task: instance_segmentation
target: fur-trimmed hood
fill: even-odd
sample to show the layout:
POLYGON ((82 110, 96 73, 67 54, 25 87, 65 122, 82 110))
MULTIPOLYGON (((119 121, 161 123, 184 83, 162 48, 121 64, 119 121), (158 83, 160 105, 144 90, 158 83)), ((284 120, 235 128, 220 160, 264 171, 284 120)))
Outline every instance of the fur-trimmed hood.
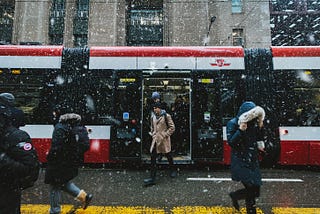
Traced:
POLYGON ((258 118, 259 122, 263 122, 265 117, 265 112, 263 108, 259 106, 257 106, 253 108, 252 109, 241 114, 238 120, 238 124, 245 122, 248 122, 256 118, 258 118))
POLYGON ((63 123, 70 122, 80 122, 81 120, 81 116, 77 114, 73 113, 66 113, 68 114, 64 114, 60 116, 59 121, 59 122, 63 123))

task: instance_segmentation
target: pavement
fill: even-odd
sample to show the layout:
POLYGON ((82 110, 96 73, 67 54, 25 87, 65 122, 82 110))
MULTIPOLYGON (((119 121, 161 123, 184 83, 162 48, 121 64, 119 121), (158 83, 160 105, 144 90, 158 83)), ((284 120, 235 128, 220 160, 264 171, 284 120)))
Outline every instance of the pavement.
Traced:
MULTIPOLYGON (((75 213, 176 213, 245 213, 245 206, 244 201, 240 201, 241 211, 237 212, 232 208, 231 201, 228 195, 229 192, 234 191, 242 187, 242 184, 230 180, 230 172, 228 168, 212 166, 179 166, 178 175, 176 178, 169 178, 167 166, 160 166, 157 176, 157 184, 146 188, 143 183, 143 179, 149 176, 148 166, 131 167, 125 166, 106 166, 102 168, 91 168, 87 167, 81 168, 78 176, 73 180, 75 184, 86 191, 95 194, 92 203, 86 210, 78 209, 75 213)), ((320 179, 320 170, 307 168, 300 169, 284 168, 278 168, 274 169, 262 169, 263 185, 261 188, 261 195, 257 201, 258 213, 270 213, 281 214, 286 213, 320 214, 320 197, 319 193, 320 179)), ((22 214, 43 213, 49 213, 49 186, 43 183, 45 168, 41 170, 40 176, 35 186, 28 189, 23 192, 22 201, 22 214)), ((70 196, 63 193, 62 213, 68 213, 78 203, 70 196)))

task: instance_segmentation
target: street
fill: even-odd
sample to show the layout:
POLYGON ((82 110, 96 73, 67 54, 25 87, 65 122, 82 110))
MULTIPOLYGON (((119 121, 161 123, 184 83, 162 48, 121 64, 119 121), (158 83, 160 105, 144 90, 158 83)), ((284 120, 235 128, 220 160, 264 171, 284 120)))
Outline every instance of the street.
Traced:
MULTIPOLYGON (((158 211, 162 213, 227 213, 234 212, 228 193, 237 189, 242 188, 241 184, 230 180, 230 171, 226 168, 217 168, 205 166, 194 167, 179 166, 178 178, 170 178, 167 170, 165 166, 161 166, 158 172, 156 185, 148 187, 143 186, 143 179, 149 176, 148 167, 135 168, 121 167, 117 168, 113 167, 109 168, 85 168, 81 169, 79 175, 74 181, 77 185, 85 190, 94 194, 94 198, 91 205, 96 207, 94 212, 90 212, 90 206, 84 213, 97 213, 98 207, 121 207, 122 211, 109 211, 112 213, 124 213, 124 207, 139 207, 141 213, 148 213, 147 208, 151 208, 150 214, 158 211)), ((257 201, 257 205, 260 213, 320 213, 320 198, 318 193, 320 172, 316 169, 262 169, 263 185, 261 189, 261 196, 257 201), (288 208, 298 208, 290 211, 288 208)), ((48 210, 49 198, 49 186, 44 183, 44 169, 42 169, 39 179, 34 187, 23 192, 22 205, 34 204, 39 205, 46 205, 44 210, 48 210)), ((74 199, 66 194, 63 194, 63 204, 67 207, 75 203, 74 199)), ((243 212, 245 206, 244 201, 240 201, 240 205, 243 212)), ((36 206, 22 213, 32 213, 36 206)), ((102 213, 110 213, 105 211, 102 213)))

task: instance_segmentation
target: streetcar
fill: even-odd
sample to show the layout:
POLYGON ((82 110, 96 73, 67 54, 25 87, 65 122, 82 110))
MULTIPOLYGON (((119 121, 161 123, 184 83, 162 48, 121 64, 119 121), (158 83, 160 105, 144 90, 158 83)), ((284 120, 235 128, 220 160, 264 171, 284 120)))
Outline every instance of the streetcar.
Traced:
POLYGON ((162 102, 167 104, 167 112, 172 115, 177 128, 172 138, 174 162, 184 164, 192 164, 198 162, 207 162, 225 165, 230 164, 230 149, 226 141, 226 123, 236 115, 239 107, 243 101, 251 100, 266 110, 265 128, 266 132, 265 140, 266 152, 260 162, 266 165, 301 165, 320 166, 320 47, 311 46, 255 48, 231 47, 191 47, 98 47, 68 48, 61 46, 35 46, 1 45, 0 50, 0 92, 10 92, 16 97, 16 106, 25 112, 26 125, 20 128, 29 132, 42 164, 46 162, 46 156, 50 147, 53 128, 52 115, 57 106, 67 106, 68 110, 80 114, 88 130, 90 139, 90 149, 85 154, 85 163, 103 164, 123 161, 143 163, 150 161, 149 148, 150 144, 149 125, 151 94, 156 91, 160 93, 162 102))

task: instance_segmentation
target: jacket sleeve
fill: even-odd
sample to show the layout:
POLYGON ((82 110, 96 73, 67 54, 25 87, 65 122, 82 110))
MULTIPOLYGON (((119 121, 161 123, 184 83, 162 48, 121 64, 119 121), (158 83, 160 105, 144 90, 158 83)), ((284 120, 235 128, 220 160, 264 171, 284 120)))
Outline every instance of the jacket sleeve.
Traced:
POLYGON ((170 114, 168 114, 166 115, 167 119, 167 124, 168 122, 167 126, 168 125, 166 132, 167 136, 170 136, 174 133, 175 129, 175 125, 172 118, 170 114))
POLYGON ((243 135, 243 131, 240 130, 239 127, 235 121, 234 121, 235 119, 231 120, 230 120, 227 125, 227 131, 226 129, 227 135, 227 142, 230 147, 235 148, 239 146, 240 144, 241 139, 243 135))
POLYGON ((74 131, 75 136, 77 143, 78 141, 79 150, 81 154, 85 153, 89 148, 90 146, 88 132, 86 128, 87 127, 82 126, 79 126, 75 127, 73 131, 74 131))
POLYGON ((58 155, 61 155, 62 153, 64 141, 68 140, 67 139, 66 130, 65 131, 59 122, 55 127, 52 136, 52 138, 50 150, 48 155, 47 158, 48 161, 51 161, 59 159, 58 155))

